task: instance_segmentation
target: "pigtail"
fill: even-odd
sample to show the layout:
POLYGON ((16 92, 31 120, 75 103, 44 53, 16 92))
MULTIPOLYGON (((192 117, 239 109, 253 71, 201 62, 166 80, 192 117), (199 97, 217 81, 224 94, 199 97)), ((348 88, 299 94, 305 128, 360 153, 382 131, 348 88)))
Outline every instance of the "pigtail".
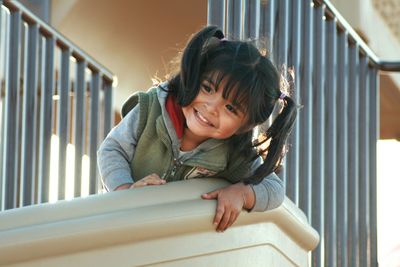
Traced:
POLYGON ((244 183, 249 184, 249 183, 256 184, 260 183, 264 177, 273 172, 277 171, 285 154, 284 147, 287 139, 294 125, 297 114, 297 107, 294 101, 288 96, 284 96, 283 100, 284 104, 283 108, 271 125, 264 134, 264 138, 260 141, 256 141, 254 145, 256 147, 263 147, 263 144, 270 144, 264 148, 259 150, 259 154, 265 155, 264 163, 257 168, 253 175, 243 180, 244 183))
POLYGON ((206 64, 206 59, 205 52, 210 46, 220 43, 220 39, 224 38, 222 31, 215 26, 208 26, 200 31, 191 38, 183 52, 181 61, 180 72, 169 81, 169 87, 171 92, 176 98, 179 105, 185 106, 192 102, 195 97, 197 96, 201 79, 201 74, 202 74, 206 64))

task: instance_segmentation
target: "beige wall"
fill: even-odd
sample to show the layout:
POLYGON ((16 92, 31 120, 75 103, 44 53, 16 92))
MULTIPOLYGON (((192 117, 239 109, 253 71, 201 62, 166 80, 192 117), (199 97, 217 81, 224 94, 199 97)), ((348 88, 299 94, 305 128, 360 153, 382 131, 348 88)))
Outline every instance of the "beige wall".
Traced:
MULTIPOLYGON (((377 9, 372 0, 354 0, 350 1, 346 0, 331 0, 332 4, 336 7, 341 14, 349 23, 352 27, 361 32, 367 39, 367 43, 380 58, 388 60, 393 60, 400 59, 400 40, 391 29, 389 26, 389 22, 385 21, 381 11, 377 9)), ((400 80, 397 81, 400 85, 400 80)))
POLYGON ((118 110, 126 98, 133 92, 139 90, 147 90, 152 83, 151 78, 156 75, 163 78, 166 72, 167 64, 176 54, 179 48, 183 47, 190 35, 207 23, 207 0, 201 0, 137 0, 133 1, 127 0, 91 0, 67 1, 54 0, 52 4, 52 22, 54 27, 115 74, 118 78, 118 84, 114 100, 114 105, 118 110))
POLYGON ((181 267, 258 266, 278 267, 289 266, 309 267, 309 252, 317 246, 319 241, 318 233, 310 226, 304 213, 287 198, 279 208, 264 212, 242 212, 237 221, 226 232, 218 233, 212 223, 216 207, 216 200, 201 200, 201 194, 229 185, 222 179, 209 179, 204 178, 168 183, 164 185, 144 187, 133 190, 124 190, 49 204, 36 205, 0 212, 0 266, 26 267, 113 266, 160 266, 181 267))

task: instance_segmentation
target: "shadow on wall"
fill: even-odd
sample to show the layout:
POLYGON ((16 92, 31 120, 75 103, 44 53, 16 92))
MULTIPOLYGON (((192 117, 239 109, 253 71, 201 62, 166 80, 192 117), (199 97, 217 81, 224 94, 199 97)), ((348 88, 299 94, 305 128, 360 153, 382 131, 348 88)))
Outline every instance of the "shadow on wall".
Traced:
POLYGON ((115 92, 114 107, 119 110, 124 100, 134 91, 147 90, 152 84, 151 78, 156 75, 163 79, 169 62, 185 44, 190 35, 195 32, 207 23, 207 1, 201 0, 171 0, 167 1, 157 0, 139 0, 135 1, 123 0, 87 0, 83 1, 75 1, 73 6, 67 1, 52 1, 52 19, 55 23, 55 28, 115 74, 118 78, 118 85, 115 92), (55 21, 56 17, 63 17, 55 21), (68 11, 63 13, 63 9, 68 11))

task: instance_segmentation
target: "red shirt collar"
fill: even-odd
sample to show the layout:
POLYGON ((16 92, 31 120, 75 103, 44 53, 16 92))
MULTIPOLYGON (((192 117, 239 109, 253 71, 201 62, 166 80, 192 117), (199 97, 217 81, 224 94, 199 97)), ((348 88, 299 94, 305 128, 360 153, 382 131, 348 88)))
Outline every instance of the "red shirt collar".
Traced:
POLYGON ((176 103, 174 95, 168 94, 168 97, 167 97, 165 106, 177 134, 178 139, 181 139, 183 135, 184 129, 184 125, 185 119, 182 111, 182 107, 176 103))

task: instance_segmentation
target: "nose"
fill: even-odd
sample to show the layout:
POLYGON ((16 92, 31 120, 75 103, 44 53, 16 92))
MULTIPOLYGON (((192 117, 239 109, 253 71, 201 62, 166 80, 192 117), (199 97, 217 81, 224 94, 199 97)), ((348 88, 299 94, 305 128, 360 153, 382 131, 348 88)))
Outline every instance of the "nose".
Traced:
POLYGON ((223 104, 222 101, 223 100, 219 98, 221 97, 215 97, 206 102, 206 106, 207 110, 211 115, 216 116, 218 115, 219 110, 223 104))

